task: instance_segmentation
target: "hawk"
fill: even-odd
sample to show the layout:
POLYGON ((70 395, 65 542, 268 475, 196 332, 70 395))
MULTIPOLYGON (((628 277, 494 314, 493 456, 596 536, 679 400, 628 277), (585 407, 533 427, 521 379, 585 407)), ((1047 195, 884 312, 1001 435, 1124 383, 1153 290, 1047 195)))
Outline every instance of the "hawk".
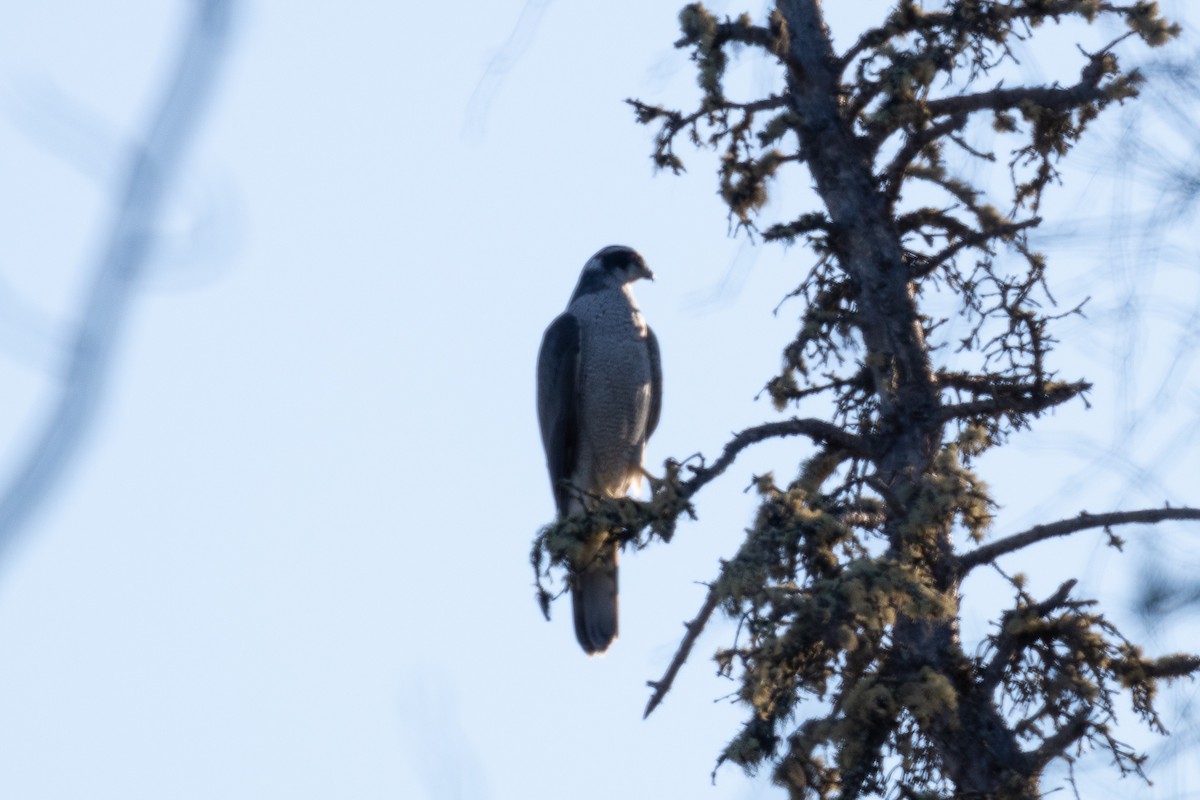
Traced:
MULTIPOLYGON (((558 518, 595 508, 594 498, 619 498, 641 484, 645 445, 658 424, 661 409, 662 381, 659 348, 654 334, 643 319, 630 290, 635 280, 654 277, 642 256, 627 246, 608 246, 587 260, 565 311, 552 322, 544 334, 537 365, 537 407, 542 437, 558 518)), ((618 634, 617 546, 598 537, 593 543, 585 543, 571 565, 569 582, 577 640, 587 654, 604 653, 618 634)))

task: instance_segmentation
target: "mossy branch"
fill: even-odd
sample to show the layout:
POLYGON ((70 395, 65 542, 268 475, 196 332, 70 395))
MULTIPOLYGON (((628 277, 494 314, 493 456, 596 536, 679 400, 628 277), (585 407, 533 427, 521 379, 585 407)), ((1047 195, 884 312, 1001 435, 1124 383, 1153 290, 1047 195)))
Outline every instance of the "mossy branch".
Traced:
POLYGON ((1064 403, 1082 394, 1091 388, 1091 384, 1084 382, 1077 383, 1028 387, 1027 394, 1019 395, 1009 392, 990 398, 961 403, 942 405, 938 411, 939 417, 944 420, 976 419, 995 416, 1026 414, 1037 414, 1064 403))
POLYGON ((680 515, 696 516, 691 500, 702 488, 725 472, 746 448, 769 439, 803 436, 811 440, 863 458, 870 457, 872 450, 871 441, 822 420, 794 418, 751 427, 735 434, 712 464, 707 464, 702 456, 694 456, 682 462, 667 459, 662 478, 650 477, 651 497, 647 502, 626 498, 610 498, 588 495, 583 498, 591 511, 560 519, 544 527, 535 538, 530 553, 530 562, 535 574, 536 597, 543 613, 548 619, 551 602, 562 593, 549 591, 544 580, 554 571, 579 561, 571 557, 583 542, 595 543, 598 536, 614 540, 621 546, 632 543, 638 549, 645 547, 654 537, 669 543, 680 515), (682 476, 685 468, 692 474, 685 480, 682 476))
POLYGON ((982 39, 1006 37, 1020 23, 1035 24, 1069 15, 1080 16, 1090 23, 1102 15, 1121 14, 1133 30, 1153 47, 1164 44, 1180 32, 1180 26, 1162 20, 1155 3, 1116 4, 1091 0, 1039 0, 1035 2, 996 2, 978 5, 975 15, 963 14, 956 9, 936 12, 927 11, 914 0, 901 0, 884 25, 872 28, 863 33, 838 60, 838 67, 842 72, 859 57, 896 39, 914 35, 935 35, 944 31, 954 31, 965 39, 974 36, 982 39))

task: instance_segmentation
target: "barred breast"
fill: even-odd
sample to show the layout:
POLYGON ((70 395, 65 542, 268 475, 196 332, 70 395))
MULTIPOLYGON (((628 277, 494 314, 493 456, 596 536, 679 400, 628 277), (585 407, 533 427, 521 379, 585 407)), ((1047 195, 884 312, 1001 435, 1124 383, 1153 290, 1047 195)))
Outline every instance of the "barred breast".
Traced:
POLYGON ((580 370, 577 383, 580 400, 580 448, 576 484, 594 493, 609 496, 620 496, 639 483, 650 405, 651 367, 646 338, 646 326, 628 290, 612 288, 577 297, 570 310, 581 321, 580 370))

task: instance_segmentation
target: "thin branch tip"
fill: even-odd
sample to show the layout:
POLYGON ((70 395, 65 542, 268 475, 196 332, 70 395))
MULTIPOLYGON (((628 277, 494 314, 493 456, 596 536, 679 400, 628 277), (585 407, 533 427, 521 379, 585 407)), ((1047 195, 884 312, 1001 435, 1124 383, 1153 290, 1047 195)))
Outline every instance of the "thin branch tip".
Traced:
POLYGON ((1138 524, 1154 524, 1166 521, 1191 521, 1200 520, 1200 509, 1185 507, 1172 508, 1168 507, 1101 514, 1093 514, 1083 511, 1075 517, 1037 526, 1022 532, 1008 536, 968 552, 959 558, 958 570, 960 575, 964 575, 977 566, 993 562, 997 558, 1039 542, 1086 530, 1099 528, 1107 530, 1113 525, 1138 524))

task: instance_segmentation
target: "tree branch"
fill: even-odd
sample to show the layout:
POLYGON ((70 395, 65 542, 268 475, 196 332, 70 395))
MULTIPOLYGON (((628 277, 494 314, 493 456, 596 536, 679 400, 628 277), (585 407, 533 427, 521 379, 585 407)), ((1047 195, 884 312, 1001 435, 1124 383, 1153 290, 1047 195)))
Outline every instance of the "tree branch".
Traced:
MULTIPOLYGON (((1007 611, 1000 625, 1000 632, 996 640, 996 651, 982 673, 980 680, 980 688, 990 695, 1000 683, 1005 669, 1009 662, 1020 650, 1018 638, 1007 631, 1005 626, 1013 611, 1007 611)), ((1077 584, 1077 579, 1070 579, 1062 584, 1052 596, 1032 607, 1032 611, 1040 617, 1045 617, 1065 604, 1070 593, 1077 584)))
POLYGON ((695 29, 691 31, 685 30, 685 35, 673 43, 674 47, 680 49, 702 43, 705 34, 711 35, 711 40, 703 43, 714 50, 732 42, 758 47, 774 55, 778 39, 778 33, 767 27, 752 25, 742 20, 729 20, 717 24, 711 30, 695 29))
POLYGON ((635 110, 638 123, 647 124, 660 117, 667 117, 661 138, 672 138, 680 131, 704 118, 721 112, 740 111, 751 115, 755 113, 786 107, 786 99, 775 95, 761 100, 741 103, 723 99, 718 103, 706 105, 694 112, 685 115, 677 111, 671 111, 663 107, 642 102, 633 98, 626 98, 625 102, 635 110))
POLYGON ((882 173, 881 177, 886 181, 884 191, 889 203, 895 203, 902 187, 905 175, 905 170, 927 145, 953 132, 960 130, 967 123, 969 115, 965 113, 952 115, 939 123, 909 134, 905 142, 882 173))
POLYGON ((726 444, 721 455, 711 466, 695 468, 693 477, 684 482, 681 487, 681 493, 685 498, 693 496, 698 490, 724 472, 734 461, 739 453, 751 445, 772 438, 779 438, 802 435, 817 443, 829 444, 857 455, 867 457, 873 449, 867 440, 823 420, 794 418, 789 420, 764 424, 743 430, 726 444))
POLYGON ((982 416, 990 416, 1013 413, 1038 413, 1066 402, 1091 388, 1086 381, 1045 388, 1041 393, 1023 397, 1000 396, 991 398, 941 406, 938 410, 938 418, 944 421, 982 416))
POLYGON ((1029 755, 1036 769, 1041 769, 1051 761, 1061 756, 1071 746, 1086 736, 1090 727, 1093 709, 1089 706, 1076 713, 1052 735, 1044 740, 1042 744, 1029 755))
POLYGON ((697 639, 719 604, 715 584, 710 587, 704 603, 694 619, 684 624, 687 632, 663 676, 657 681, 646 682, 654 691, 644 711, 643 719, 647 718, 663 700, 670 689, 676 676, 686 661, 697 639))
POLYGON ((1003 224, 997 226, 990 230, 978 231, 963 236, 937 253, 920 260, 920 268, 912 273, 913 278, 926 277, 964 249, 971 247, 979 247, 994 239, 1010 237, 1023 230, 1035 227, 1041 223, 1042 219, 1036 216, 1019 222, 1003 224))
POLYGON ((1151 524, 1174 520, 1200 520, 1200 509, 1184 507, 1180 508, 1167 508, 1110 513, 1095 515, 1082 511, 1078 517, 1036 526, 1026 531, 1008 536, 970 551, 958 559, 958 571, 961 577, 978 565, 990 563, 999 557, 1045 540, 1068 535, 1084 530, 1136 523, 1151 524))
MULTIPOLYGON (((722 454, 712 466, 699 468, 694 476, 682 484, 679 494, 685 499, 691 497, 703 486, 724 472, 733 462, 738 454, 752 444, 771 438, 804 435, 819 443, 824 443, 864 456, 871 452, 867 441, 829 423, 813 419, 793 419, 785 421, 765 424, 744 430, 735 436, 725 447, 722 454)), ((648 681, 648 685, 654 690, 644 712, 644 719, 660 704, 670 689, 676 676, 686 661, 696 641, 719 604, 719 600, 714 583, 710 588, 704 603, 694 619, 685 623, 686 633, 662 678, 657 681, 648 681)), ((865 518, 858 524, 866 524, 872 521, 865 518)))
MULTIPOLYGON (((896 24, 896 17, 889 17, 889 24, 867 30, 837 61, 841 72, 866 50, 875 48, 893 39, 915 33, 921 33, 946 29, 956 22, 954 14, 950 12, 938 12, 924 11, 904 24, 896 24)), ((1049 16, 1078 13, 1080 4, 1075 0, 1056 0, 1023 7, 1005 6, 1003 10, 1005 21, 1022 20, 1038 15, 1049 16)), ((1127 14, 1138 13, 1137 5, 1120 5, 1108 3, 1099 3, 1097 11, 1127 14)), ((980 14, 996 13, 999 9, 994 10, 984 7, 980 14)))
POLYGON ((1100 75, 1093 80, 1086 79, 1070 87, 1023 86, 1010 89, 996 89, 985 92, 929 100, 924 105, 926 111, 933 117, 949 115, 969 114, 984 110, 1002 111, 1017 108, 1026 103, 1055 110, 1069 110, 1109 97, 1109 85, 1099 85, 1100 75))
POLYGON ((124 190, 75 333, 66 374, 53 409, 0 498, 0 547, 10 547, 21 525, 58 480, 91 422, 103 388, 107 364, 116 343, 121 321, 139 276, 151 256, 156 223, 167 192, 214 85, 229 34, 231 0, 204 0, 196 3, 177 62, 152 123, 139 145, 133 147, 124 190))

